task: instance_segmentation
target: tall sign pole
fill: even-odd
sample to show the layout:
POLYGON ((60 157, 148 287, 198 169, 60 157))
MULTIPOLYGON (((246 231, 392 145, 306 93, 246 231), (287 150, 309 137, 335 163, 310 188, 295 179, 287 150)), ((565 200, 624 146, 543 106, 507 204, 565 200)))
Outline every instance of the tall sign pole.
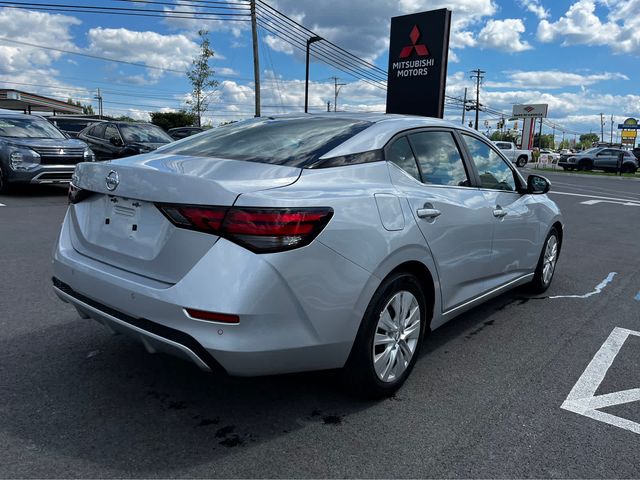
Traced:
POLYGON ((258 42, 257 29, 256 8, 256 4, 255 0, 250 0, 250 7, 251 23, 252 33, 253 60, 254 68, 254 76, 255 98, 255 117, 261 117, 260 104, 260 74, 259 63, 258 42))
POLYGON ((391 19, 386 109, 386 113, 412 114, 439 118, 443 118, 451 17, 451 12, 448 8, 395 17, 391 19))

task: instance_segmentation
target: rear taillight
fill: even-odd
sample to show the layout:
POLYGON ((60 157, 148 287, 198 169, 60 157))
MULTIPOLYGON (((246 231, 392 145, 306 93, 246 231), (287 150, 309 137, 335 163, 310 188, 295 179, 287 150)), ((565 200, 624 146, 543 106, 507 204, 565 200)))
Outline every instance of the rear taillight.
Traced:
POLYGON ((284 251, 308 245, 324 228, 333 214, 333 209, 326 207, 294 208, 221 207, 198 206, 188 205, 166 205, 156 205, 175 226, 218 235, 237 243, 256 253, 268 253, 284 251))

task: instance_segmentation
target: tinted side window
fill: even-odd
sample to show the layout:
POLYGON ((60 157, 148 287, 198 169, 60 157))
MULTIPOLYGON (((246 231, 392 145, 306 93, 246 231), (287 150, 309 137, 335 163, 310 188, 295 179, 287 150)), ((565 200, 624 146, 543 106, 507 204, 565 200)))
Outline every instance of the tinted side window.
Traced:
POLYGON ((406 137, 401 137, 395 141, 387 151, 387 160, 393 162, 417 180, 420 181, 420 176, 416 161, 408 141, 406 137))
POLYGON ((113 137, 120 139, 120 135, 117 129, 114 125, 109 124, 105 129, 104 136, 107 140, 109 140, 113 137))
POLYGON ((106 126, 105 124, 99 124, 89 130, 88 134, 95 137, 100 138, 104 138, 104 134, 106 126))
POLYGON ((486 143, 474 137, 464 134, 463 135, 470 155, 478 171, 481 182, 481 187, 485 188, 510 191, 516 191, 516 185, 513 173, 505 161, 486 143))
POLYGON ((421 132, 408 136, 415 150, 418 162, 421 170, 424 183, 439 185, 468 186, 469 182, 462 158, 451 133, 447 132, 421 132))

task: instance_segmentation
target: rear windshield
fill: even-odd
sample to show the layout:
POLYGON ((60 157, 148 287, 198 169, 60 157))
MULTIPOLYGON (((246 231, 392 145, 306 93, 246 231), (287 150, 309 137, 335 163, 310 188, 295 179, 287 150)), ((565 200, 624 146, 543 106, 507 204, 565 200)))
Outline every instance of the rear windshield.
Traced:
POLYGON ((295 167, 304 167, 316 161, 323 155, 353 136, 370 126, 370 122, 339 118, 263 118, 244 121, 212 129, 206 133, 195 137, 190 137, 176 144, 163 147, 159 152, 195 156, 214 157, 274 164, 295 167))
POLYGON ((29 138, 46 138, 61 139, 66 138, 57 128, 47 121, 43 119, 31 118, 9 118, 5 117, 0 119, 0 137, 29 138))

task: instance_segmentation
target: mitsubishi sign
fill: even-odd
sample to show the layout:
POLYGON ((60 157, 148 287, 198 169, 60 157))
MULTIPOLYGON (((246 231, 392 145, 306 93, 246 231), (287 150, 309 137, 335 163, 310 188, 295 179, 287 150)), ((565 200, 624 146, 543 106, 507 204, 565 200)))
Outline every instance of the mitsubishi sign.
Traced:
POLYGON ((529 118, 538 117, 547 118, 548 104, 523 104, 521 105, 513 105, 512 116, 514 118, 529 118))
POLYGON ((387 113, 410 114, 443 118, 451 15, 451 11, 447 9, 431 11, 391 18, 391 28, 387 90, 387 113))

